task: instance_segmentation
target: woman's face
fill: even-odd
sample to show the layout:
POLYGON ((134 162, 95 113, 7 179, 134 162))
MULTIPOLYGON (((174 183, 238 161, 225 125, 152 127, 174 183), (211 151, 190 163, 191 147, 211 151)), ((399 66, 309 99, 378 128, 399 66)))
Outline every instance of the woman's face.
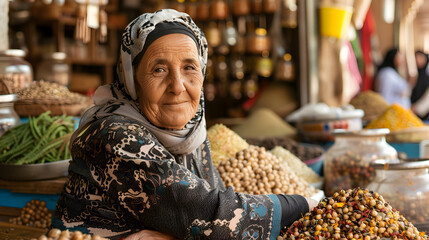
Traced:
POLYGON ((201 90, 203 82, 203 76, 196 44, 190 37, 184 34, 169 34, 155 40, 147 49, 144 55, 136 70, 136 84, 137 95, 141 110, 151 123, 159 127, 174 129, 182 129, 185 125, 196 113, 199 103, 201 90))

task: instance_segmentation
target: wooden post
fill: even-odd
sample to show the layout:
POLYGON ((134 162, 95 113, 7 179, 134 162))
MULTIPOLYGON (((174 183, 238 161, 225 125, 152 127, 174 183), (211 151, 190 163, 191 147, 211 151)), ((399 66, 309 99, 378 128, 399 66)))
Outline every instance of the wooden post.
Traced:
POLYGON ((0 51, 7 50, 9 47, 8 36, 8 17, 9 1, 7 0, 0 0, 0 51))

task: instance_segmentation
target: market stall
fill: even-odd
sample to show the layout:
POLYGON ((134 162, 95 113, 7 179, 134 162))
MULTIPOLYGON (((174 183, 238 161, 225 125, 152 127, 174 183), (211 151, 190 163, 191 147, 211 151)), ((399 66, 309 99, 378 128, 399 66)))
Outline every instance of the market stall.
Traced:
MULTIPOLYGON (((48 240, 77 239, 109 239, 114 234, 94 234, 80 225, 85 220, 63 225, 64 229, 53 228, 54 215, 60 197, 65 191, 90 192, 84 201, 104 199, 108 192, 120 193, 119 187, 102 194, 81 178, 81 185, 68 182, 69 177, 77 172, 95 177, 91 180, 103 186, 122 176, 127 182, 161 175, 149 184, 130 183, 133 189, 117 198, 122 200, 134 197, 130 205, 115 203, 110 199, 99 215, 125 218, 123 212, 117 213, 112 209, 130 209, 137 206, 138 214, 146 211, 145 207, 159 203, 160 197, 175 180, 184 177, 178 184, 182 187, 208 189, 210 181, 220 180, 231 193, 245 203, 235 210, 228 220, 217 220, 209 223, 196 218, 186 238, 210 233, 217 227, 228 225, 237 228, 231 235, 242 230, 237 222, 247 217, 254 223, 270 214, 281 219, 280 210, 270 212, 264 201, 246 203, 248 196, 271 199, 278 195, 299 195, 317 202, 316 206, 290 224, 275 230, 277 239, 428 239, 429 223, 429 126, 412 109, 389 101, 372 89, 377 55, 367 44, 374 35, 372 12, 382 4, 356 0, 286 1, 259 0, 145 1, 143 5, 133 1, 13 1, 8 5, 0 0, 0 10, 10 17, 10 25, 0 20, 0 37, 7 24, 11 41, 0 38, 0 239, 48 240), (115 79, 116 60, 119 49, 119 35, 128 23, 127 15, 154 11, 161 8, 170 8, 188 13, 205 34, 208 57, 203 85, 205 124, 207 139, 201 151, 192 152, 192 157, 201 157, 198 163, 155 147, 159 140, 139 140, 140 147, 126 147, 135 138, 143 135, 133 124, 110 129, 124 128, 131 137, 114 146, 102 146, 95 142, 79 139, 79 152, 92 151, 91 159, 98 163, 101 155, 112 158, 105 164, 108 171, 101 172, 89 161, 87 168, 92 174, 77 169, 83 165, 68 168, 72 162, 71 145, 75 139, 89 134, 90 124, 75 135, 83 115, 94 103, 91 97, 99 86, 112 83, 115 79), (168 166, 180 165, 177 173, 158 162, 155 174, 149 174, 137 167, 151 165, 158 155, 175 159, 168 166), (136 149, 155 153, 139 165, 128 165, 120 171, 116 161, 135 159, 126 164, 143 157, 136 149), (127 149, 112 157, 111 151, 122 148, 127 149), (319 51, 309 51, 317 41, 319 51), (316 25, 321 29, 316 34, 310 30, 316 25), (205 177, 203 187, 197 184, 202 178, 198 174, 205 177), (206 173, 211 167, 215 175, 206 173), (164 180, 161 174, 171 174, 164 180), (108 173, 121 172, 118 176, 108 173)), ((408 16, 424 3, 415 0, 396 7, 409 8, 408 16)), ((96 112, 108 115, 121 107, 112 105, 96 112)), ((108 130, 91 129, 91 134, 105 134, 108 130)), ((244 239, 250 235, 249 231, 231 238, 244 239)), ((119 101, 125 105, 132 98, 131 94, 119 101)), ((408 75, 413 65, 408 55, 408 75)), ((190 219, 171 219, 175 224, 190 219)), ((83 122, 97 121, 86 116, 83 122)), ((117 227, 126 225, 113 220, 117 227)), ((119 134, 108 135, 112 140, 119 134)), ((255 230, 252 237, 259 239, 255 230)), ((119 95, 112 94, 110 101, 119 95)), ((134 219, 142 220, 134 213, 134 219)))

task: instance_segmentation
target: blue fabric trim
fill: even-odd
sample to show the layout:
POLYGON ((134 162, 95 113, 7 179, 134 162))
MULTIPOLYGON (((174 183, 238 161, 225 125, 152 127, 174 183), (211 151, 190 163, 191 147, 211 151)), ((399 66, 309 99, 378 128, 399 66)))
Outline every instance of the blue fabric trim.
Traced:
POLYGON ((270 236, 270 240, 276 240, 280 233, 280 228, 281 228, 280 224, 281 220, 281 212, 282 214, 280 202, 277 196, 273 194, 269 194, 268 196, 271 200, 273 203, 273 209, 272 226, 270 236))

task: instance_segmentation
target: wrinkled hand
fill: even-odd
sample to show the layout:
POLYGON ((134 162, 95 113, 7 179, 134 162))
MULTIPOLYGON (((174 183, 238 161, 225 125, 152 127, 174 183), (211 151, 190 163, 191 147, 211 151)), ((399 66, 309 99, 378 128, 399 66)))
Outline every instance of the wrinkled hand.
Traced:
POLYGON ((124 239, 125 240, 174 240, 175 238, 171 236, 160 232, 149 230, 143 230, 141 231, 131 235, 124 239))
POLYGON ((319 202, 318 201, 314 199, 309 197, 305 197, 305 198, 307 201, 309 207, 309 211, 311 211, 317 206, 319 202))

